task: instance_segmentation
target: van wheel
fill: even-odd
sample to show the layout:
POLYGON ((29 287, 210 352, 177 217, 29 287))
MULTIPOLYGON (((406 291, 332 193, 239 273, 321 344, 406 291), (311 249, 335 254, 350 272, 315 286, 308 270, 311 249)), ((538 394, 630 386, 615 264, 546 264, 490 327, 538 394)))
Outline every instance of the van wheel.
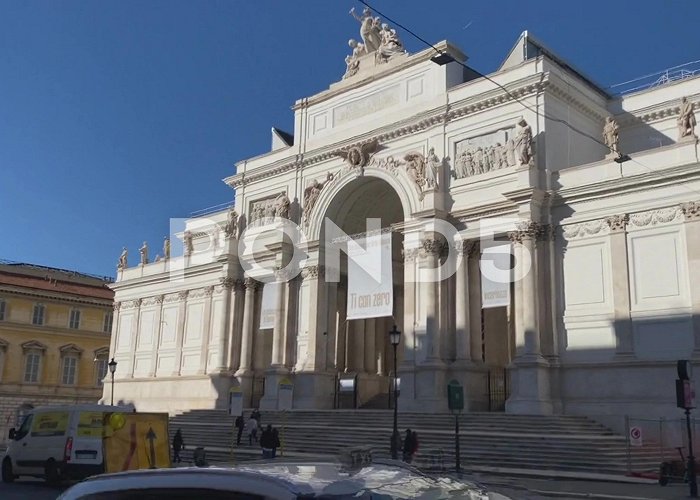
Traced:
POLYGON ((11 460, 8 456, 2 461, 2 481, 5 483, 10 483, 14 481, 17 477, 13 474, 13 470, 11 460))
POLYGON ((58 467, 54 459, 49 459, 45 465, 45 479, 47 483, 52 484, 58 483, 60 479, 60 475, 58 467))

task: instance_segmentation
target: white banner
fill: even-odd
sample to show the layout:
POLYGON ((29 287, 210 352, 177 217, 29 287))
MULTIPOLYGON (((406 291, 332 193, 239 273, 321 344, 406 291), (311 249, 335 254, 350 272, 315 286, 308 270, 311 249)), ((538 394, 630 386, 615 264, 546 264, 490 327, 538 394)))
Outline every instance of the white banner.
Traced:
POLYGON ((484 249, 480 260, 481 278, 482 309, 500 307, 504 307, 510 305, 511 261, 511 244, 504 244, 488 247, 484 249))
POLYGON ((369 235, 362 239, 348 241, 348 284, 347 307, 347 320, 393 316, 393 293, 391 231, 386 233, 369 235))
POLYGON ((265 283, 263 288, 260 321, 259 329, 273 329, 275 321, 275 311, 279 286, 279 282, 273 282, 269 283, 265 283))

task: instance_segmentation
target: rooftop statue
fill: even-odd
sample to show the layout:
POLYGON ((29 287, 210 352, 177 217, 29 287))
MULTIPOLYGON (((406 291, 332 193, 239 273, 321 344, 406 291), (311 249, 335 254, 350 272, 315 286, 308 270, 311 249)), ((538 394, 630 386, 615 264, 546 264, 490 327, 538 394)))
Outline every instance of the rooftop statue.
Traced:
POLYGON ((379 18, 373 18, 371 10, 366 6, 363 10, 362 16, 356 15, 354 7, 350 11, 350 15, 352 16, 361 23, 360 34, 364 45, 365 53, 370 53, 376 51, 381 44, 380 27, 379 18))
POLYGON ((141 264, 142 266, 147 264, 149 263, 148 256, 148 247, 147 242, 144 241, 142 246, 139 250, 140 254, 141 264))
POLYGON ((128 252, 126 247, 123 247, 123 249, 120 255, 117 267, 117 269, 122 270, 127 268, 128 262, 127 263, 128 252))
POLYGON ((677 121, 679 130, 679 141, 685 137, 690 137, 695 138, 697 137, 694 131, 696 124, 696 119, 694 114, 693 105, 686 97, 682 97, 679 116, 677 121))
POLYGON ((170 259, 171 247, 170 239, 167 235, 164 239, 163 249, 164 259, 166 260, 170 259))
POLYGON ((397 55, 406 53, 401 41, 398 36, 395 29, 391 28, 386 24, 382 24, 382 29, 380 33, 381 37, 381 43, 376 54, 376 61, 379 63, 387 62, 392 58, 397 55))
POLYGON ((619 128, 616 121, 610 116, 605 117, 605 124, 603 130, 603 135, 604 141, 606 145, 609 149, 611 154, 615 155, 619 155, 619 128))

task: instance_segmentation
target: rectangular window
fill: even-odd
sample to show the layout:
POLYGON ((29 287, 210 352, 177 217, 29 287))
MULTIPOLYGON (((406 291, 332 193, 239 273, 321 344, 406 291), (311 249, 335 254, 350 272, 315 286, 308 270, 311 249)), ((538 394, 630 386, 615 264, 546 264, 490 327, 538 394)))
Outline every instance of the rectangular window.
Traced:
POLYGON ((44 325, 44 320, 45 306, 42 304, 35 304, 34 306, 32 320, 32 324, 37 325, 44 325))
POLYGON ((107 373, 108 365, 107 358, 98 358, 96 361, 96 383, 95 385, 99 386, 103 386, 103 380, 107 373))
POLYGON ((80 327, 80 322, 81 314, 80 310, 74 309, 70 311, 70 315, 69 328, 74 329, 79 329, 80 327))
POLYGON ((2 321, 6 319, 5 317, 6 315, 6 301, 1 299, 0 300, 0 321, 2 321))
POLYGON ((62 384, 67 385, 74 385, 75 383, 77 364, 77 358, 71 356, 67 356, 63 358, 62 384))
POLYGON ((37 353, 28 353, 25 358, 26 360, 24 378, 24 382, 33 383, 38 382, 39 368, 41 356, 37 353))
POLYGON ((104 317, 103 328, 103 332, 106 333, 111 333, 112 329, 113 321, 113 312, 111 311, 107 313, 106 313, 104 317))

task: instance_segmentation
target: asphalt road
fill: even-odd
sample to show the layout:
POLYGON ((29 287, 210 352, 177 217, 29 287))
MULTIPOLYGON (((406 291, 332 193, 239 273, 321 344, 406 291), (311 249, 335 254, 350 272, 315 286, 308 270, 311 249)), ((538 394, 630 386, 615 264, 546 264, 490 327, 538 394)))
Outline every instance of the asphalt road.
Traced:
POLYGON ((33 479, 19 479, 12 483, 8 484, 0 482, 0 499, 5 500, 54 500, 70 485, 68 484, 61 486, 48 486, 43 480, 33 479))

